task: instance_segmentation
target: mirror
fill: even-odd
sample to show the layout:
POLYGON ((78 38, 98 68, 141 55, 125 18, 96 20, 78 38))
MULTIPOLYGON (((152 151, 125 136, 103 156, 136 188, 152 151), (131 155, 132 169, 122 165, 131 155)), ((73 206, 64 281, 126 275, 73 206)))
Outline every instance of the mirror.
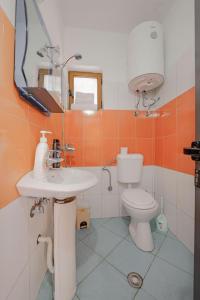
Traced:
POLYGON ((63 112, 61 100, 61 77, 60 70, 55 68, 55 66, 59 56, 59 48, 52 46, 51 41, 43 21, 36 2, 35 0, 16 0, 16 34, 15 57, 15 81, 21 95, 28 101, 38 109, 44 113, 48 114, 51 112, 63 112))

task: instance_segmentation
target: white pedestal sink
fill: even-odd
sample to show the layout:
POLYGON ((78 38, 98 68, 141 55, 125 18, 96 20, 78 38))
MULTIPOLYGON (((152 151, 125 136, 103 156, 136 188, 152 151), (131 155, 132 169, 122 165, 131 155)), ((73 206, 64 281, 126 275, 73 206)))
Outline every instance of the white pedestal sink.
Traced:
POLYGON ((22 196, 31 197, 39 197, 54 198, 62 200, 68 197, 75 196, 81 192, 90 188, 97 184, 97 178, 91 173, 87 171, 76 168, 62 168, 58 169, 50 169, 46 171, 46 178, 42 180, 38 180, 34 178, 32 171, 23 176, 17 184, 17 188, 19 192, 22 196))
POLYGON ((47 170, 45 179, 41 181, 34 178, 33 171, 26 174, 17 184, 17 189, 22 196, 31 197, 39 197, 54 198, 54 257, 55 279, 55 300, 72 300, 76 291, 76 269, 75 232, 76 210, 76 201, 75 196, 81 192, 90 188, 97 184, 97 178, 90 172, 74 168, 62 168, 58 170, 47 170))

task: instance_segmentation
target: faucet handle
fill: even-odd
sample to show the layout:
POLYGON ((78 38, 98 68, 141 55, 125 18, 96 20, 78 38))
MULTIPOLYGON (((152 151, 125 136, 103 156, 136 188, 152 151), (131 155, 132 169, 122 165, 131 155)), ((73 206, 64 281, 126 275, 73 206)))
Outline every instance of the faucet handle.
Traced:
POLYGON ((64 146, 64 150, 68 152, 74 152, 76 150, 74 146, 71 144, 65 144, 64 146))

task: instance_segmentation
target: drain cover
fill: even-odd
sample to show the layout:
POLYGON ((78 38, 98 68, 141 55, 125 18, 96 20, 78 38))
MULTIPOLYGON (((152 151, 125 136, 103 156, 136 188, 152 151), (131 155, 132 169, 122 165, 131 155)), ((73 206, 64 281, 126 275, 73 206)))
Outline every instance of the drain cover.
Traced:
POLYGON ((139 274, 135 272, 132 272, 128 274, 127 278, 128 282, 131 287, 138 288, 138 289, 142 287, 143 281, 143 279, 140 274, 139 274))

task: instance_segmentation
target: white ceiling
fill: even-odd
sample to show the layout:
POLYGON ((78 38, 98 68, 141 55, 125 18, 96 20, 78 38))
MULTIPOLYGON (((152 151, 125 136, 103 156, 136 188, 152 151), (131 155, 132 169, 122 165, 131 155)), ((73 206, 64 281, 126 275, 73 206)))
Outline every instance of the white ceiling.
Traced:
POLYGON ((154 20, 161 21, 170 7, 174 0, 55 0, 60 2, 62 14, 64 25, 72 27, 77 27, 84 28, 107 31, 120 32, 130 32, 132 28, 142 21, 150 20, 154 20))

